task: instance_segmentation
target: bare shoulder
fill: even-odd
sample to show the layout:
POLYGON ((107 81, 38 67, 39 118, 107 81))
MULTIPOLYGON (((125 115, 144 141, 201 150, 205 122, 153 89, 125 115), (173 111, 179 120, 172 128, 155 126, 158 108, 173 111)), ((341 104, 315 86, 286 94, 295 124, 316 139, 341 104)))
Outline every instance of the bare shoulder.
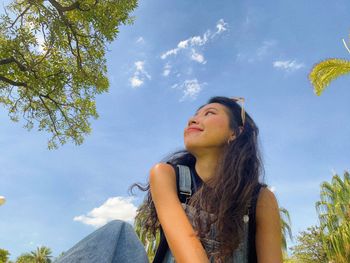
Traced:
POLYGON ((153 165, 149 173, 149 181, 151 189, 163 189, 172 190, 176 192, 176 175, 174 169, 171 164, 163 163, 158 163, 154 165, 153 165))
POLYGON ((150 181, 151 179, 156 180, 154 179, 158 180, 158 178, 172 177, 175 178, 175 173, 174 169, 170 164, 164 163, 157 163, 151 167, 150 172, 150 181))
POLYGON ((173 165, 171 165, 167 163, 165 163, 159 162, 152 166, 150 172, 153 173, 166 172, 170 172, 170 173, 174 172, 174 170, 172 166, 173 165))
POLYGON ((274 193, 266 187, 262 187, 260 191, 257 202, 256 209, 256 214, 257 224, 265 222, 267 220, 274 220, 279 221, 279 209, 278 202, 274 193))
POLYGON ((262 187, 259 193, 259 194, 257 202, 257 207, 262 206, 268 206, 272 208, 278 208, 278 203, 276 198, 273 192, 266 187, 262 187))

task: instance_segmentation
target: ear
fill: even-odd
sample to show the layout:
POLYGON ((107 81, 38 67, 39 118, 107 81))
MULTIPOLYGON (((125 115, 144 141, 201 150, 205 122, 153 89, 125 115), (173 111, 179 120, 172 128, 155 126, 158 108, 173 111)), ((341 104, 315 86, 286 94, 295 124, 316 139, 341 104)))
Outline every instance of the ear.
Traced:
MULTIPOLYGON (((232 133, 229 140, 231 141, 235 139, 236 137, 235 133, 232 133)), ((241 134, 243 130, 243 126, 239 126, 240 134, 241 134)))

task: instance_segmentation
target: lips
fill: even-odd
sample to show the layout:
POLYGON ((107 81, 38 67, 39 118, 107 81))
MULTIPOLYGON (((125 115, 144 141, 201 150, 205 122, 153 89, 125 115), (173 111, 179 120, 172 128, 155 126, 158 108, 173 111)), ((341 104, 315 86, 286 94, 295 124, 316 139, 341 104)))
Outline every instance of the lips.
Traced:
POLYGON ((197 131, 203 131, 203 130, 197 127, 190 127, 186 129, 186 132, 191 132, 194 131, 192 132, 197 131))

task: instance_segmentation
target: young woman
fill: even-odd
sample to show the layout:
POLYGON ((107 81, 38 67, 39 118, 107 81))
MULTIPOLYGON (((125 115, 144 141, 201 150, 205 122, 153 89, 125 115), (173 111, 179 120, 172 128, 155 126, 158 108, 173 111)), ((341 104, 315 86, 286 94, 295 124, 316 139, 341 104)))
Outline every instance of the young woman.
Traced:
POLYGON ((132 185, 148 192, 145 204, 139 209, 137 219, 141 220, 145 231, 155 234, 157 229, 161 229, 161 241, 154 262, 201 263, 206 262, 245 262, 274 263, 282 262, 281 241, 281 229, 278 204, 274 195, 261 181, 263 168, 258 147, 258 128, 252 119, 237 102, 245 100, 241 98, 213 97, 204 105, 199 108, 193 117, 189 119, 184 131, 184 138, 185 150, 174 153, 161 162, 151 168, 149 178, 149 185, 144 188, 137 184, 132 185), (193 193, 187 203, 183 204, 179 199, 179 175, 178 164, 185 165, 190 168, 194 186, 193 193))
MULTIPOLYGON (((225 97, 212 97, 208 103, 199 108, 194 116, 190 118, 184 130, 185 150, 177 152, 150 168, 149 183, 146 187, 134 183, 131 188, 136 187, 148 192, 146 200, 139 210, 136 218, 141 224, 144 231, 155 235, 158 229, 161 233, 161 240, 153 263, 168 263, 176 261, 178 263, 229 262, 242 263, 246 262, 275 263, 282 262, 281 241, 281 230, 278 205, 275 196, 260 182, 263 169, 258 148, 258 129, 253 120, 238 103, 239 99, 233 99, 225 97), (183 192, 179 191, 179 185, 183 186, 182 167, 187 167, 190 172, 191 194, 183 197, 183 192)), ((148 261, 144 248, 130 224, 116 219, 97 230, 85 238, 65 253, 54 263, 75 263, 79 262, 90 263, 144 263, 148 261)))

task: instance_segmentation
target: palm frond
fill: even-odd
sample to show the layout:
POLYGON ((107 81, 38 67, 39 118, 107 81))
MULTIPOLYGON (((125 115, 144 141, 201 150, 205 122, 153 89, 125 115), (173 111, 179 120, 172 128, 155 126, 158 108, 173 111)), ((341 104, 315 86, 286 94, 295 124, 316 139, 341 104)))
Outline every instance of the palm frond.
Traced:
POLYGON ((346 74, 350 73, 350 61, 343 59, 332 58, 325 60, 318 63, 313 67, 309 75, 309 79, 314 87, 315 94, 319 96, 330 83, 330 82, 339 77, 346 74))

